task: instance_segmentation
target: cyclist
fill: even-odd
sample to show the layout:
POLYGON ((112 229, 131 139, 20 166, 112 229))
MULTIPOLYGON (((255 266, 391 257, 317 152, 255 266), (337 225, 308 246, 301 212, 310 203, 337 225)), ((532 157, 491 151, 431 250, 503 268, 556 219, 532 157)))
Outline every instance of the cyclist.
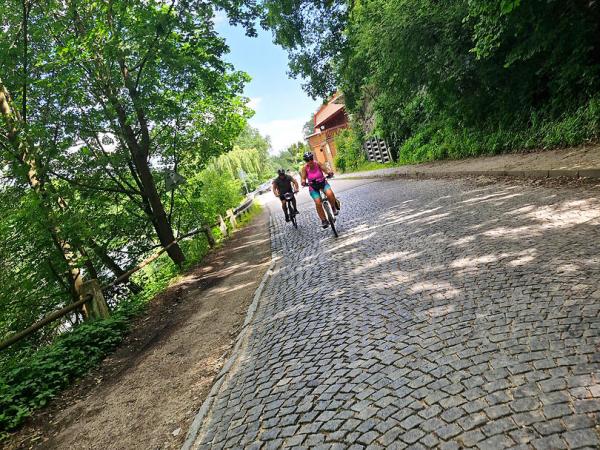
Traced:
POLYGON ((326 178, 333 176, 333 172, 329 170, 325 165, 314 161, 314 156, 312 152, 305 152, 303 158, 306 163, 301 170, 301 178, 303 186, 309 186, 309 192, 315 203, 317 213, 322 223, 322 228, 327 228, 329 225, 322 205, 320 193, 321 189, 325 193, 333 210, 333 214, 337 216, 340 208, 340 203, 336 198, 333 191, 326 178))
POLYGON ((273 180, 272 187, 274 195, 280 199, 282 204, 282 208, 284 212, 286 222, 290 222, 285 196, 286 193, 292 193, 292 197, 291 201, 295 214, 299 213, 297 209, 295 196, 293 195, 299 191, 299 186, 297 181, 292 176, 288 175, 284 169, 278 169, 278 176, 273 180))

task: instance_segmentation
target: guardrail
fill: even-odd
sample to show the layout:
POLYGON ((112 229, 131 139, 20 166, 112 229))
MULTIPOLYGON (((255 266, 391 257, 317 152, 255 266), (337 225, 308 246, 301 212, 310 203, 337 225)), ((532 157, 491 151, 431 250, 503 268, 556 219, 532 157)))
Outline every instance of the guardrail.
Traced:
MULTIPOLYGON (((101 288, 97 280, 88 280, 82 287, 84 291, 79 300, 47 315, 26 329, 11 336, 0 343, 0 350, 7 348, 23 339, 47 325, 63 317, 77 309, 86 308, 92 318, 108 317, 109 309, 103 296, 103 292, 127 279, 132 275, 154 261, 173 245, 199 233, 204 233, 210 246, 214 246, 216 242, 212 233, 212 228, 219 227, 224 236, 228 234, 228 229, 222 216, 219 214, 219 222, 210 226, 205 226, 191 231, 179 237, 144 260, 135 267, 129 270, 101 288)), ((227 211, 227 216, 233 229, 237 228, 237 219, 249 210, 254 202, 250 197, 237 207, 227 211)))

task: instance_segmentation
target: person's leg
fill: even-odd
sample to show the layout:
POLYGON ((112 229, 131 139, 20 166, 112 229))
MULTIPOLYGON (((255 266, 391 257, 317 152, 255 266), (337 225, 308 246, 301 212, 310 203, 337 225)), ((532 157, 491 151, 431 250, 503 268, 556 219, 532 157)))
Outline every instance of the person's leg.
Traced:
POLYGON ((327 219, 326 218, 325 213, 323 207, 322 202, 320 198, 314 200, 317 213, 319 217, 322 221, 327 219))
POLYGON ((325 229, 328 225, 328 221, 326 219, 325 213, 323 208, 321 199, 320 192, 311 189, 310 192, 311 198, 313 198, 317 212, 318 215, 321 220, 322 224, 322 225, 325 229))
POLYGON ((296 201, 296 197, 294 196, 293 196, 291 201, 292 203, 293 208, 296 214, 297 213, 298 213, 297 205, 296 201))
POLYGON ((334 213, 334 214, 338 212, 339 207, 339 203, 338 203, 333 191, 330 187, 326 187, 324 191, 328 199, 334 213))

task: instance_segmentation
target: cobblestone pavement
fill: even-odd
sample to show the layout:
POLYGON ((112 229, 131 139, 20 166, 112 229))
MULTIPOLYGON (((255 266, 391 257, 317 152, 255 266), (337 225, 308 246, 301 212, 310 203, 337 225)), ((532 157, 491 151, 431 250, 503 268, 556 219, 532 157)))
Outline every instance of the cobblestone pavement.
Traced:
MULTIPOLYGON (((329 230, 317 229, 312 206, 304 203, 297 231, 284 222, 278 209, 271 229, 274 249, 281 259, 265 289, 253 327, 241 356, 218 395, 196 441, 200 448, 466 448, 497 449, 509 447, 541 449, 600 448, 600 399, 600 195, 594 188, 562 189, 505 184, 482 186, 460 181, 366 181, 340 194, 343 206, 339 221, 340 239, 333 238, 329 230)), ((340 192, 351 183, 339 181, 333 187, 340 192)))

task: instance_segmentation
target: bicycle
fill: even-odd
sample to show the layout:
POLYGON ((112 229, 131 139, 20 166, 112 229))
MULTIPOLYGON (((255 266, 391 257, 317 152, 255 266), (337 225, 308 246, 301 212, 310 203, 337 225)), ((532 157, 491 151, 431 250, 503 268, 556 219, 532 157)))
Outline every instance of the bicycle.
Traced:
POLYGON ((288 215, 293 226, 297 229, 298 227, 296 219, 296 213, 294 209, 293 205, 291 201, 293 199, 294 195, 293 193, 289 192, 288 192, 284 194, 284 198, 286 201, 286 206, 288 210, 288 215))
MULTIPOLYGON (((333 233, 336 238, 338 237, 338 233, 335 227, 336 220, 334 216, 328 199, 322 188, 321 183, 314 181, 310 182, 311 186, 314 190, 318 191, 321 197, 322 206, 328 221, 331 229, 333 233)), ((331 176, 327 176, 327 178, 331 178, 331 176)))

